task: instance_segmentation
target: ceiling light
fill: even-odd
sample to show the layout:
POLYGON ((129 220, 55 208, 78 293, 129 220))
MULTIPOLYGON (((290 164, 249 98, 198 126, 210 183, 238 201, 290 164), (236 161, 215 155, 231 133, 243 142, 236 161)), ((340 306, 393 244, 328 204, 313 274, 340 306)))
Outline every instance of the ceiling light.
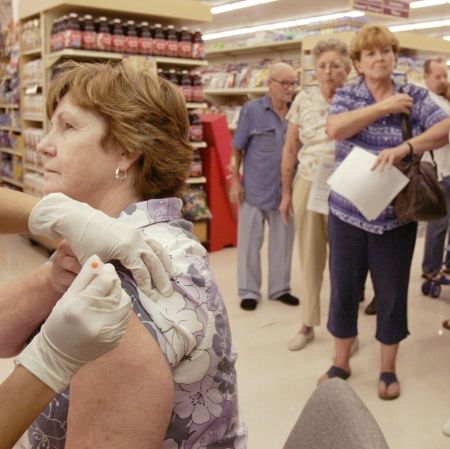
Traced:
POLYGON ((297 19, 283 22, 269 23, 251 27, 228 30, 203 35, 203 40, 209 40, 230 37, 254 33, 260 31, 267 31, 288 28, 316 23, 329 21, 347 17, 351 18, 364 16, 364 12, 360 11, 348 11, 346 12, 338 13, 306 18, 297 19))
POLYGON ((410 7, 413 9, 421 8, 426 7, 436 6, 450 3, 450 0, 421 0, 417 1, 414 1, 410 3, 410 7))
POLYGON ((256 6, 262 4, 273 2, 278 0, 245 0, 213 7, 212 6, 211 11, 212 15, 224 13, 244 8, 256 6))
POLYGON ((450 26, 450 19, 441 20, 426 22, 415 23, 402 25, 398 25, 390 26, 389 29, 390 31, 395 32, 407 31, 424 29, 441 27, 450 26))

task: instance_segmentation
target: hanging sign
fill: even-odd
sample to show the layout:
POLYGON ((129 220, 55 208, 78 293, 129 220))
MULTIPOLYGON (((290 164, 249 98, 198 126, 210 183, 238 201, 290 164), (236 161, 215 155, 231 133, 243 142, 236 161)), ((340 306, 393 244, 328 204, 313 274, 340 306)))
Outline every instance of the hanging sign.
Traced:
POLYGON ((409 2, 400 0, 352 0, 351 8, 363 11, 369 14, 373 14, 386 16, 400 18, 410 18, 410 9, 409 2))

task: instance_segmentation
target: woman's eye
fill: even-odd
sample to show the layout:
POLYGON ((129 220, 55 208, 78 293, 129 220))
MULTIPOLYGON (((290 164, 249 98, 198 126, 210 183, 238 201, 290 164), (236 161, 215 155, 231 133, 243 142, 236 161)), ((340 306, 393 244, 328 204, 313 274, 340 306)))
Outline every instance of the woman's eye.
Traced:
POLYGON ((63 125, 64 129, 72 129, 73 127, 70 123, 66 122, 64 122, 63 125))

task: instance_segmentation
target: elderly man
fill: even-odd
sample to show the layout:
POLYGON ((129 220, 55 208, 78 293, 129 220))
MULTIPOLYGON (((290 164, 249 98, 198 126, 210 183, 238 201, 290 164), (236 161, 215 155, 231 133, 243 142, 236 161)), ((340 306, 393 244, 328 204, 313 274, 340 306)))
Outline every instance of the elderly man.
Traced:
MULTIPOLYGON (((441 269, 444 253, 446 235, 450 216, 429 223, 427 226, 424 255, 422 266, 423 277, 427 279, 436 279, 442 282, 450 284, 450 281, 441 273, 441 269)), ((450 97, 448 96, 450 89, 450 85, 448 80, 446 62, 441 58, 427 60, 424 65, 424 80, 430 95, 434 102, 450 116, 450 97)), ((450 144, 434 152, 434 158, 437 164, 438 175, 447 200, 447 206, 450 214, 450 144)), ((450 253, 446 252, 444 272, 450 273, 450 253)), ((423 160, 431 160, 430 156, 425 154, 423 160)))
POLYGON ((269 268, 268 297, 293 306, 299 304, 299 300, 290 294, 290 277, 294 230, 293 221, 291 216, 287 225, 283 224, 277 210, 281 199, 281 181, 280 164, 287 126, 286 116, 297 85, 297 74, 289 64, 277 63, 270 67, 268 77, 269 94, 264 97, 250 101, 243 106, 233 141, 232 178, 230 190, 230 201, 240 204, 238 224, 238 291, 241 302, 241 307, 245 310, 254 310, 260 300, 261 276, 260 252, 263 241, 265 221, 269 226, 269 268), (243 163, 243 175, 241 183, 240 174, 241 163, 243 163))

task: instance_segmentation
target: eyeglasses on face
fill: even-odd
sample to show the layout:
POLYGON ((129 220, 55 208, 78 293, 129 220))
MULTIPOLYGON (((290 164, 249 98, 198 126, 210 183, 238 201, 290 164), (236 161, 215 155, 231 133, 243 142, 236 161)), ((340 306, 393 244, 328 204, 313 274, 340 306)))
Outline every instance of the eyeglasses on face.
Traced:
POLYGON ((332 72, 336 72, 341 70, 343 69, 343 65, 338 63, 333 63, 335 62, 327 64, 328 63, 322 63, 318 65, 317 64, 316 70, 320 72, 324 72, 328 70, 328 69, 332 72))
POLYGON ((273 78, 271 80, 276 82, 280 84, 283 88, 287 88, 291 87, 295 88, 299 85, 298 81, 297 81, 278 80, 273 78))

